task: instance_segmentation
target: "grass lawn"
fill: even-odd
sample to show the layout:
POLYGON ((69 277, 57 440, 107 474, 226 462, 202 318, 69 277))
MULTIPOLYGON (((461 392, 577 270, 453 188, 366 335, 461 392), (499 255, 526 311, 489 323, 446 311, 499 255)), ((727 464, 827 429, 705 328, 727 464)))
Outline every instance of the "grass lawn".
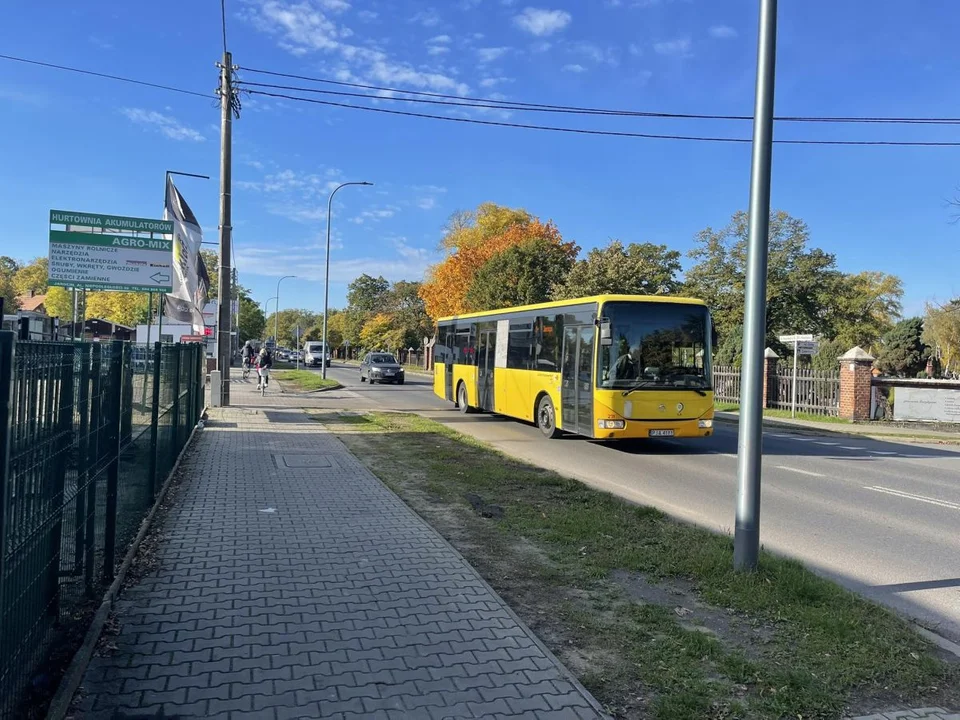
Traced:
MULTIPOLYGON (((817 422, 843 424, 851 424, 851 421, 834 416, 828 416, 801 412, 797 412, 794 419, 817 422)), ((771 418, 783 418, 790 419, 792 416, 790 410, 772 409, 763 409, 763 416, 771 418)), ((724 412, 739 412, 739 405, 734 403, 729 403, 717 402, 714 410, 724 412)))
POLYGON ((291 386, 293 389, 304 392, 314 391, 329 388, 339 387, 339 383, 335 380, 329 378, 323 379, 320 373, 306 370, 278 370, 274 374, 277 379, 285 386, 291 386))
POLYGON ((672 520, 655 509, 633 505, 547 470, 524 464, 429 420, 410 414, 318 412, 312 416, 338 435, 361 460, 458 549, 616 718, 702 719, 707 718, 839 718, 847 711, 862 715, 901 703, 928 706, 958 704, 960 668, 944 660, 899 617, 805 570, 799 563, 763 553, 756 574, 732 572, 732 539, 672 520))

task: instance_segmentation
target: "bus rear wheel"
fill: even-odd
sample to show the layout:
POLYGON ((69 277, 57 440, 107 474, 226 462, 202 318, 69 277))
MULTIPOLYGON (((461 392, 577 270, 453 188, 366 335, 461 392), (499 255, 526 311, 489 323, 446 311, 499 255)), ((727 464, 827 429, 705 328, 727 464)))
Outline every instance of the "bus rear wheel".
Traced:
POLYGON ((536 421, 537 426, 546 437, 552 439, 559 437, 561 433, 557 428, 556 423, 556 418, 554 406, 549 396, 544 395, 537 404, 536 421))

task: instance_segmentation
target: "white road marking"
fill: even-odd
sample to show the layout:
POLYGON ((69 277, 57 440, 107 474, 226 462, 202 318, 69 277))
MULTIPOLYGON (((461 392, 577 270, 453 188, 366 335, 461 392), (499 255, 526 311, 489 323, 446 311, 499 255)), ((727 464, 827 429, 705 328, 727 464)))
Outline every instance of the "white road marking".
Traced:
POLYGON ((864 489, 870 490, 906 499, 909 499, 955 510, 960 510, 960 503, 956 503, 949 501, 923 496, 887 488, 880 486, 864 486, 864 489))
POLYGON ((850 446, 839 446, 841 450, 842 449, 852 451, 859 451, 863 450, 863 448, 850 446))
POLYGON ((871 450, 867 450, 867 452, 872 454, 889 456, 893 455, 897 455, 898 453, 894 451, 883 451, 871 450))
POLYGON ((826 476, 822 474, 814 472, 791 467, 787 466, 778 465, 776 469, 779 469, 813 477, 819 477, 821 478, 826 476))
POLYGON ((727 453, 716 452, 712 453, 723 457, 732 458, 736 459, 738 457, 736 453, 727 453))
POLYGON ((815 441, 814 440, 815 444, 826 446, 837 446, 840 444, 835 442, 819 441, 815 441))

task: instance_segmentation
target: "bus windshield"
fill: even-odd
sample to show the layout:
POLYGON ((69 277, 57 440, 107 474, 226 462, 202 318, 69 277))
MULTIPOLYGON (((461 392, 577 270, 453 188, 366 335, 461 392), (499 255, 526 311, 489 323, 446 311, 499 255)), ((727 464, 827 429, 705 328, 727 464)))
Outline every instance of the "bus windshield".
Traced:
POLYGON ((648 302, 638 303, 612 302, 604 305, 602 315, 611 322, 612 345, 599 347, 597 382, 599 388, 650 390, 679 389, 707 390, 711 388, 710 351, 711 322, 707 308, 699 305, 648 302))

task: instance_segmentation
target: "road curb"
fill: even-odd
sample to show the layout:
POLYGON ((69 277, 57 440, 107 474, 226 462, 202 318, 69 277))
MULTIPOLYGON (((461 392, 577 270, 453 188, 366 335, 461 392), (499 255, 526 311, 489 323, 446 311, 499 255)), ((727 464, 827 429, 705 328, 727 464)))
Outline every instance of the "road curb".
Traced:
POLYGON ((113 581, 105 593, 82 643, 70 663, 47 710, 46 720, 63 720, 69 710, 75 695, 81 685, 109 615, 122 588, 123 582, 144 538, 149 530, 187 451, 192 448, 197 430, 201 428, 209 408, 205 407, 199 424, 195 425, 188 439, 176 460, 147 515, 141 522, 140 529, 128 550, 113 581))

